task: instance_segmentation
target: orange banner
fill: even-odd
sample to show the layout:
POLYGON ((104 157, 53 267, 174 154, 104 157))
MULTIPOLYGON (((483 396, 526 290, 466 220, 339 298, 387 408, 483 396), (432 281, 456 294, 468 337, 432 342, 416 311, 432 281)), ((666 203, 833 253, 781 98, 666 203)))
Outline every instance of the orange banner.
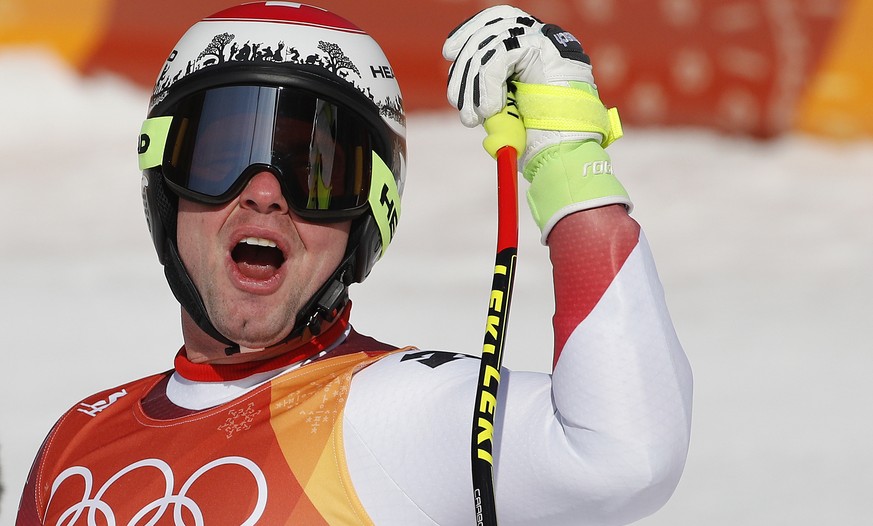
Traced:
MULTIPOLYGON (((873 44, 866 27, 873 18, 873 6, 862 0, 832 0, 824 2, 796 2, 788 0, 699 1, 553 2, 519 0, 515 4, 546 21, 555 21, 578 36, 594 61, 596 78, 606 104, 618 106, 625 124, 699 126, 765 137, 796 129, 842 137, 873 133, 873 68, 865 54, 873 44)), ((148 2, 129 0, 83 0, 58 3, 29 0, 10 0, 2 6, 0 46, 40 43, 51 47, 85 73, 109 70, 150 87, 171 47, 186 28, 201 17, 238 2, 225 0, 155 0, 148 2)), ((439 55, 444 37, 455 25, 491 2, 467 0, 385 0, 375 3, 356 0, 323 0, 320 5, 355 22, 378 40, 386 51, 401 84, 407 109, 448 109, 444 94, 448 66, 439 55)))

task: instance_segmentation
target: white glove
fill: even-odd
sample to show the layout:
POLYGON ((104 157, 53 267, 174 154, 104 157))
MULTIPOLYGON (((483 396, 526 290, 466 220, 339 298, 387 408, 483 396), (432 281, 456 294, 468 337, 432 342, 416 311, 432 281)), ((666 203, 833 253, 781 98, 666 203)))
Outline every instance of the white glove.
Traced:
POLYGON ((535 219, 543 231, 543 242, 555 223, 570 212, 614 203, 631 204, 627 194, 612 174, 609 156, 601 149, 622 135, 616 111, 605 108, 599 100, 589 58, 576 38, 556 25, 545 24, 518 8, 507 6, 496 6, 481 11, 452 32, 443 46, 443 57, 453 62, 449 75, 447 98, 459 111, 462 124, 473 128, 502 110, 507 100, 508 81, 512 81, 518 105, 527 133, 527 142, 518 167, 532 184, 527 197, 535 219), (569 185, 561 179, 569 179, 570 190, 556 188, 569 185), (544 172, 541 183, 533 182, 544 172), (560 158, 560 167, 556 167, 555 158, 560 158))
POLYGON ((466 127, 474 127, 482 123, 484 119, 500 111, 506 102, 506 81, 511 78, 525 83, 569 86, 569 81, 580 81, 593 85, 594 81, 589 58, 576 38, 554 25, 545 25, 527 13, 515 7, 503 5, 485 9, 455 29, 446 40, 442 51, 445 59, 453 62, 448 85, 448 99, 460 112, 461 120, 466 127))

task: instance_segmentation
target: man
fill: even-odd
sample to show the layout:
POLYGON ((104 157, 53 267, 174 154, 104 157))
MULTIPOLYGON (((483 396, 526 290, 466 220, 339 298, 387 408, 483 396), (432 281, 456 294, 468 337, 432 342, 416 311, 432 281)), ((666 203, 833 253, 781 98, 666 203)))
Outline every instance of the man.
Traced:
MULTIPOLYGON (((194 25, 177 44, 160 73, 140 142, 144 204, 155 247, 182 310, 183 345, 172 370, 93 395, 62 416, 42 447, 22 496, 17 524, 474 524, 469 448, 478 359, 457 354, 395 347, 356 333, 349 324, 348 285, 363 280, 390 243, 399 217, 405 165, 405 123, 401 97, 388 62, 375 42, 352 23, 318 8, 285 2, 262 2, 227 9, 194 25)), ((527 197, 553 261, 555 286, 555 367, 552 375, 502 370, 494 439, 496 500, 501 524, 626 524, 654 512, 669 498, 683 469, 690 429, 691 373, 669 318, 651 255, 637 223, 628 216, 631 201, 612 173, 604 147, 621 135, 616 116, 599 103, 588 58, 572 35, 506 5, 483 11, 452 32, 442 52, 452 65, 448 93, 464 124, 474 127, 503 108, 510 80, 528 131, 520 168, 531 182, 527 197)))

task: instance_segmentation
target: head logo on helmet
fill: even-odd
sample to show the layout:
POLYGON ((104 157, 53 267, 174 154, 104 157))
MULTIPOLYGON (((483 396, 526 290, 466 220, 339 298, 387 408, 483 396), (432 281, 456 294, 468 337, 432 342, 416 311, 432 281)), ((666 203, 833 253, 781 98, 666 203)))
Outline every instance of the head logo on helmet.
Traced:
POLYGON ((267 2, 242 5, 228 9, 207 17, 188 31, 167 59, 156 82, 152 100, 152 106, 160 102, 180 79, 206 68, 234 63, 277 63, 313 66, 344 80, 371 100, 398 134, 405 135, 405 120, 401 96, 390 65, 376 42, 362 30, 350 22, 321 8, 292 2, 267 2), (296 26, 289 31, 288 24, 296 26))
POLYGON ((344 262, 298 315, 294 334, 306 326, 317 330, 318 319, 331 313, 345 302, 347 285, 364 279, 390 243, 398 219, 405 176, 405 118, 401 94, 388 60, 377 43, 366 32, 341 17, 317 7, 291 2, 255 2, 226 9, 197 22, 184 34, 166 60, 158 76, 139 143, 140 166, 143 171, 143 197, 150 231, 169 283, 178 300, 201 328, 217 339, 233 346, 212 324, 198 292, 179 259, 175 236, 178 196, 167 186, 161 166, 167 137, 180 102, 211 90, 232 86, 260 86, 294 90, 315 95, 363 122, 371 139, 372 157, 369 194, 364 213, 354 219, 344 262))

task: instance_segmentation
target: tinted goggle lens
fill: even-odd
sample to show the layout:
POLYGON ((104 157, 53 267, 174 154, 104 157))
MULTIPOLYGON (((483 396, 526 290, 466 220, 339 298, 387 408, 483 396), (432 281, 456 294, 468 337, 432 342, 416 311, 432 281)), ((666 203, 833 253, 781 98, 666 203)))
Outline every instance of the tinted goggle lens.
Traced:
POLYGON ((254 173, 266 170, 277 176, 289 206, 304 217, 349 217, 366 209, 372 173, 372 139, 364 120, 351 111, 303 91, 288 88, 253 86, 229 86, 199 92, 184 99, 168 112, 172 116, 153 118, 156 128, 166 127, 166 139, 160 164, 164 178, 175 192, 188 199, 213 204, 226 202, 236 197, 254 173))

